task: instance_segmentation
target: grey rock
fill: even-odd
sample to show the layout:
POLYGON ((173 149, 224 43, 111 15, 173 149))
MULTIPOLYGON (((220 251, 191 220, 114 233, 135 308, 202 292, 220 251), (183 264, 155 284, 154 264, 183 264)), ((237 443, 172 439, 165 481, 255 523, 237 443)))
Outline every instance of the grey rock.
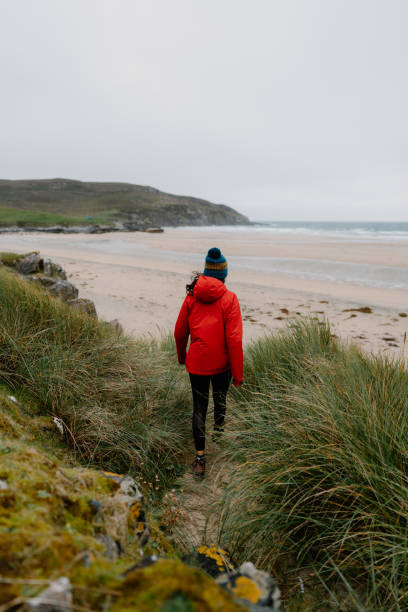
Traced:
POLYGON ((102 511, 102 504, 99 500, 93 499, 89 499, 87 503, 92 510, 95 515, 100 514, 102 511))
POLYGON ((73 284, 68 281, 62 280, 58 280, 48 287, 49 292, 57 297, 59 297, 66 301, 72 300, 78 298, 78 290, 73 284))
POLYGON ((27 276, 27 280, 28 280, 42 286, 47 287, 51 286, 52 285, 56 282, 55 278, 52 278, 48 276, 43 276, 37 275, 39 276, 27 276))
POLYGON ((135 231, 141 231, 143 228, 143 224, 139 222, 135 221, 127 221, 129 222, 125 222, 118 224, 117 225, 119 231, 126 231, 130 232, 135 231))
POLYGON ((135 479, 128 475, 118 474, 110 472, 102 471, 101 474, 106 478, 115 481, 119 485, 119 489, 115 496, 116 499, 122 499, 124 503, 128 502, 132 504, 136 501, 143 501, 143 496, 139 489, 139 488, 135 479))
MULTIPOLYGON (((86 228, 85 233, 93 234, 97 234, 110 232, 115 231, 115 227, 111 226, 107 226, 96 224, 97 225, 92 225, 86 228)), ((83 228, 82 231, 84 231, 83 228)))
POLYGON ((216 580, 217 583, 236 597, 237 602, 245 606, 252 612, 262 612, 269 609, 270 610, 279 611, 281 603, 280 596, 280 591, 274 579, 266 572, 259 570, 250 562, 245 562, 240 566, 236 572, 221 574, 216 580), (248 591, 254 592, 258 592, 258 600, 254 602, 252 596, 250 601, 243 596, 243 587, 239 579, 243 577, 251 581, 248 585, 248 591), (253 590, 251 587, 252 582, 254 586, 253 590))
POLYGON ((70 582, 67 577, 62 577, 50 583, 49 587, 43 591, 36 597, 28 598, 25 605, 27 610, 31 612, 72 612, 72 587, 70 582))
POLYGON ((65 230, 66 229, 62 226, 51 226, 53 227, 39 228, 38 227, 38 231, 42 231, 48 233, 63 233, 65 230))
POLYGON ((83 298, 77 298, 75 299, 71 299, 67 301, 68 306, 72 307, 85 313, 92 317, 97 318, 97 315, 95 305, 93 301, 89 299, 83 298))
POLYGON ((8 490, 9 487, 8 486, 7 482, 3 480, 0 480, 0 491, 8 490))
POLYGON ((120 483, 120 489, 121 493, 130 497, 135 498, 135 500, 140 501, 144 498, 138 487, 137 483, 133 477, 129 476, 124 476, 120 483))
POLYGON ((122 326, 118 319, 115 319, 108 322, 108 324, 112 326, 114 329, 120 333, 124 333, 122 332, 124 331, 122 326))
POLYGON ((165 231, 162 228, 158 227, 149 227, 144 230, 144 231, 148 233, 162 233, 165 231))
POLYGON ((52 420, 61 435, 64 435, 64 425, 63 421, 59 418, 55 416, 51 418, 53 419, 52 420))
POLYGON ((39 253, 34 252, 27 255, 17 264, 16 269, 22 274, 27 275, 35 273, 40 271, 41 263, 42 263, 42 259, 39 253))
POLYGON ((115 561, 118 559, 120 551, 117 543, 111 535, 100 534, 95 537, 99 541, 105 546, 105 556, 109 559, 115 561))
POLYGON ((82 561, 82 565, 87 568, 91 566, 93 562, 94 558, 92 554, 88 551, 85 551, 83 554, 82 561))
POLYGON ((48 258, 44 258, 43 261, 42 266, 44 274, 49 277, 57 277, 67 281, 67 277, 64 269, 60 265, 53 262, 48 258))
POLYGON ((0 233, 19 233, 23 230, 20 227, 16 226, 12 226, 8 227, 3 227, 0 229, 0 233))

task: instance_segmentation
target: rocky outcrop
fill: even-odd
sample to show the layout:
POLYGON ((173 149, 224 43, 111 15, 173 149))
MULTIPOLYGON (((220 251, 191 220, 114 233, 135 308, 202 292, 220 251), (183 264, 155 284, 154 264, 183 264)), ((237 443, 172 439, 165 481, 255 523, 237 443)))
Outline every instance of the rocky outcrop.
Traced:
POLYGON ((44 258, 37 252, 33 252, 25 255, 12 257, 11 254, 5 254, 5 265, 14 269, 28 280, 44 288, 47 292, 63 301, 70 307, 78 310, 96 318, 97 316, 95 305, 91 300, 78 297, 79 292, 77 287, 72 283, 67 280, 67 276, 65 270, 58 264, 52 261, 48 258, 44 258))
POLYGON ((117 318, 112 320, 107 323, 114 328, 118 333, 122 333, 124 332, 123 327, 117 318))
POLYGON ((237 602, 252 612, 260 612, 268 610, 280 611, 280 591, 274 579, 267 573, 258 569, 250 562, 243 563, 238 569, 234 568, 228 552, 216 546, 204 546, 198 548, 183 559, 184 562, 205 571, 209 575, 221 586, 232 595, 237 602))
POLYGON ((89 299, 84 298, 80 298, 76 298, 70 299, 66 303, 71 307, 77 309, 91 316, 96 318, 97 316, 95 305, 93 301, 89 299))
POLYGON ((280 610, 280 591, 272 577, 266 572, 256 569, 252 562, 245 562, 235 571, 221 574, 215 581, 234 596, 237 602, 248 608, 252 612, 263 612, 268 609, 271 610, 280 610))
POLYGON ((27 255, 17 263, 16 267, 17 271, 25 275, 36 273, 43 269, 43 264, 40 268, 40 265, 43 261, 40 256, 38 252, 32 253, 27 255))
POLYGON ((71 282, 59 279, 58 279, 52 284, 47 286, 47 291, 55 296, 62 298, 69 306, 74 300, 74 303, 78 295, 79 291, 71 282))

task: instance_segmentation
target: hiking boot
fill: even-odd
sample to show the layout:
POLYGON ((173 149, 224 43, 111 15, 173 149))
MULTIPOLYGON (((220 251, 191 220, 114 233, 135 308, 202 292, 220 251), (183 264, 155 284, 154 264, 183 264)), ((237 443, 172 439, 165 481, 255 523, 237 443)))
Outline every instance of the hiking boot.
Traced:
POLYGON ((194 462, 193 463, 193 471, 194 475, 202 478, 205 474, 205 457, 197 456, 194 462))

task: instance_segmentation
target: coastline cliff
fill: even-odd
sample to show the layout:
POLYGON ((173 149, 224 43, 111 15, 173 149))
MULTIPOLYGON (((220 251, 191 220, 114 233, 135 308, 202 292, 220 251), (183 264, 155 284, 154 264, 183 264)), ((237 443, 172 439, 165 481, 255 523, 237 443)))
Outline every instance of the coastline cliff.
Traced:
POLYGON ((125 183, 85 182, 59 178, 47 180, 0 180, 0 230, 7 231, 53 231, 57 232, 72 231, 121 231, 143 231, 150 227, 192 225, 228 225, 249 224, 249 219, 229 206, 214 203, 198 198, 170 194, 151 187, 125 183))

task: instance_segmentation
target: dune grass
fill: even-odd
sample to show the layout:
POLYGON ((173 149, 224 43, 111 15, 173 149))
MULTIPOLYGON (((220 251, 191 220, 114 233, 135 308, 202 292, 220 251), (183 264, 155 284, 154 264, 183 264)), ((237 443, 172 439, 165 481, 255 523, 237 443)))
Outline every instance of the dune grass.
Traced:
MULTIPOLYGON (((228 430, 223 438, 225 465, 234 467, 214 510, 219 516, 219 540, 230 551, 236 564, 247 559, 279 575, 283 588, 290 572, 303 575, 307 591, 310 571, 325 584, 337 609, 406 611, 408 602, 408 373, 403 361, 362 354, 356 347, 345 347, 332 337, 328 323, 312 320, 295 322, 282 333, 255 341, 247 347, 245 357, 245 385, 229 399, 228 430)), ((173 481, 191 445, 190 420, 190 393, 185 372, 177 364, 172 338, 132 340, 107 325, 69 308, 4 268, 0 270, 0 381, 18 394, 33 398, 43 414, 60 416, 66 424, 66 438, 85 462, 116 471, 135 473, 142 481, 154 483, 153 494, 158 494, 173 481)))
POLYGON ((289 563, 296 575, 303 568, 312 568, 329 588, 338 580, 345 586, 353 606, 340 609, 407 610, 408 603, 408 373, 402 362, 389 360, 385 357, 363 355, 357 348, 343 347, 331 336, 328 324, 311 320, 305 323, 297 322, 283 334, 258 340, 248 347, 246 354, 246 383, 235 399, 229 434, 225 439, 225 459, 237 465, 220 502, 219 538, 238 561, 249 558, 267 569, 277 571, 289 563))
POLYGON ((44 414, 58 415, 66 423, 68 441, 73 444, 84 460, 115 471, 142 473, 148 483, 157 475, 159 479, 157 486, 172 480, 179 471, 179 464, 190 442, 189 393, 185 372, 177 364, 173 344, 169 339, 158 341, 151 339, 133 340, 113 329, 109 324, 100 322, 72 309, 3 268, 0 273, 0 381, 17 392, 23 392, 34 398, 44 414))

